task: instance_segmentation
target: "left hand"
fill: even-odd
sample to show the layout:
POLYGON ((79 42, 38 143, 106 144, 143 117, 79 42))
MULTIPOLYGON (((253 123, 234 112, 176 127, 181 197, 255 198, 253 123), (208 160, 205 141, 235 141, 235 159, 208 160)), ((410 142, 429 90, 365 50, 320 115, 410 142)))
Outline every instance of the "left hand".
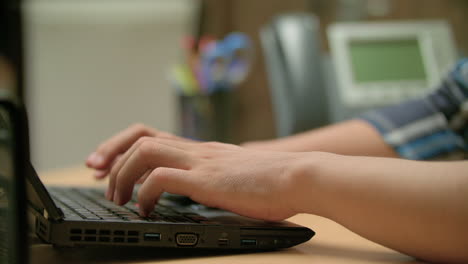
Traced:
POLYGON ((122 206, 130 200, 135 183, 143 182, 138 194, 141 215, 146 215, 153 210, 155 204, 163 192, 184 195, 199 203, 212 207, 222 208, 249 217, 267 220, 282 220, 298 213, 294 208, 293 203, 297 195, 297 185, 290 168, 301 154, 288 152, 270 152, 246 149, 235 145, 212 142, 186 142, 164 138, 143 137, 133 144, 112 167, 110 174, 110 179, 107 198, 122 206))

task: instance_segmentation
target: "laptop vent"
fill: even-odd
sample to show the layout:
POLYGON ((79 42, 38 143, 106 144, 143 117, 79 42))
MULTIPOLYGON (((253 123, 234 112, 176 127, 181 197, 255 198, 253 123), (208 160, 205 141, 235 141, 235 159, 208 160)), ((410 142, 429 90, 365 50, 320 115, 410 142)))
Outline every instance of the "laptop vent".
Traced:
POLYGON ((133 230, 128 231, 122 230, 98 229, 80 229, 74 228, 69 230, 69 240, 73 242, 96 243, 128 243, 132 244, 139 243, 140 239, 139 236, 141 232, 133 230))

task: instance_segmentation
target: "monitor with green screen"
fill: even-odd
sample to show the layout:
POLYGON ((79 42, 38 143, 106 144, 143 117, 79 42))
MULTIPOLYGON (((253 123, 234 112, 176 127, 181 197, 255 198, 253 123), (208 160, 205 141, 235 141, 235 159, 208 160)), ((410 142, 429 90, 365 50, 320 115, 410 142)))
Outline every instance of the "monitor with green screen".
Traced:
POLYGON ((351 65, 355 81, 359 83, 388 81, 411 80, 426 80, 426 75, 419 43, 417 39, 399 39, 395 40, 352 41, 350 44, 350 51, 351 65))

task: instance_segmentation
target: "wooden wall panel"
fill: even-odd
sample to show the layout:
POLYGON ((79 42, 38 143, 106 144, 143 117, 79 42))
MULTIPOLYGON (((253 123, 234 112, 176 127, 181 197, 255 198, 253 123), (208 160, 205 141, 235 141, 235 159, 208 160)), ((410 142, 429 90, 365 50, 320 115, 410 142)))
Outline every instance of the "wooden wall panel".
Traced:
POLYGON ((307 9, 307 1, 303 0, 292 0, 288 1, 278 0, 273 0, 269 1, 261 0, 254 1, 244 0, 228 1, 230 0, 207 0, 207 10, 217 10, 220 12, 227 12, 222 15, 219 13, 212 14, 215 18, 206 19, 213 21, 221 21, 223 26, 217 25, 207 25, 206 31, 214 34, 220 36, 232 31, 240 31, 245 33, 253 39, 255 51, 255 58, 253 70, 246 81, 238 87, 234 95, 235 100, 231 142, 238 143, 249 140, 271 138, 275 136, 270 98, 262 51, 260 46, 259 35, 261 26, 265 25, 276 15, 287 12, 303 11, 307 9))
POLYGON ((271 138, 275 136, 274 121, 272 115, 272 110, 268 85, 263 56, 260 44, 259 36, 260 28, 270 22, 274 16, 281 14, 279 13, 302 11, 306 9, 306 1, 302 0, 285 1, 281 0, 261 1, 237 0, 232 8, 232 24, 233 30, 244 32, 250 36, 254 41, 256 53, 254 69, 246 82, 239 87, 237 94, 236 117, 235 121, 236 125, 233 131, 233 142, 240 142, 255 139, 260 139, 271 138))
MULTIPOLYGON (((322 37, 324 49, 328 49, 326 39, 325 30, 328 25, 336 20, 337 9, 343 1, 337 0, 204 0, 207 8, 204 31, 220 37, 231 31, 242 31, 249 35, 254 41, 256 51, 255 66, 247 81, 240 86, 235 93, 235 114, 232 127, 232 137, 230 142, 239 143, 247 140, 264 139, 274 137, 274 124, 267 79, 265 69, 264 60, 259 41, 259 32, 261 27, 269 22, 277 15, 290 12, 312 12, 319 16, 322 27, 322 37)), ((447 19, 451 24, 454 30, 458 46, 462 54, 468 55, 468 15, 468 0, 391 0, 392 7, 390 13, 383 17, 362 17, 366 20, 413 19, 447 19)), ((356 3, 366 4, 368 0, 355 0, 356 3)))
POLYGON ((404 0, 392 0, 393 4, 392 10, 388 16, 377 18, 370 18, 371 20, 408 19, 442 19, 446 20, 451 24, 460 53, 464 56, 468 56, 468 0, 410 0, 412 1, 404 0))

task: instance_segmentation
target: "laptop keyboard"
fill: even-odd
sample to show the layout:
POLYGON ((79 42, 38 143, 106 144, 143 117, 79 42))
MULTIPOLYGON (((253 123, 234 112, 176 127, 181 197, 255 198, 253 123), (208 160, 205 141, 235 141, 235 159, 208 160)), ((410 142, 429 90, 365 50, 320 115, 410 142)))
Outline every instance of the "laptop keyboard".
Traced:
POLYGON ((85 220, 108 221, 152 222, 179 223, 206 223, 208 219, 190 210, 186 210, 182 207, 176 207, 183 210, 175 210, 174 207, 163 205, 164 201, 160 199, 160 203, 156 205, 155 210, 147 217, 140 217, 138 213, 138 205, 134 199, 122 206, 115 205, 114 203, 105 199, 102 190, 78 188, 56 188, 52 187, 47 189, 59 208, 64 212, 66 220, 85 220))

